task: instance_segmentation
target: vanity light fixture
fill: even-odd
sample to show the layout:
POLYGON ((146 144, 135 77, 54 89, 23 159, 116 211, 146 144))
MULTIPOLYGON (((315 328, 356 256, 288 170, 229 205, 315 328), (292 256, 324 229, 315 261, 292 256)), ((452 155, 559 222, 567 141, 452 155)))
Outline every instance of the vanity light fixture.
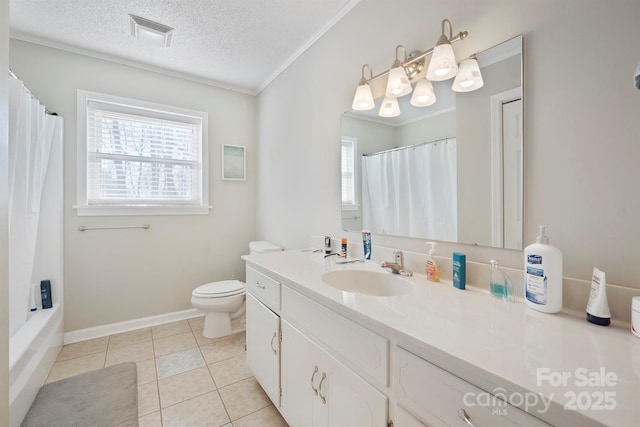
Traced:
MULTIPOLYGON (((394 117, 400 114, 397 98, 412 92, 411 84, 415 81, 415 89, 410 102, 417 107, 425 107, 435 103, 436 98, 431 81, 440 81, 452 78, 458 73, 458 65, 452 48, 452 44, 466 38, 468 34, 465 30, 460 32, 454 37, 452 33, 452 23, 446 18, 442 22, 442 34, 434 47, 424 52, 414 51, 407 58, 407 51, 404 45, 397 45, 396 50, 396 57, 390 69, 375 75, 369 65, 365 64, 362 69, 362 76, 352 104, 352 109, 361 111, 370 110, 375 106, 371 89, 369 82, 388 76, 384 99, 379 110, 379 115, 383 117, 394 117), (425 60, 430 54, 431 60, 424 79, 422 71, 425 65, 425 60), (399 51, 402 47, 404 51, 404 63, 399 60, 399 51), (370 78, 366 79, 364 73, 365 66, 370 69, 370 78), (444 35, 447 24, 449 28, 449 36, 444 35)), ((477 62, 474 57, 464 61, 460 64, 465 74, 454 82, 454 90, 460 92, 470 91, 480 88, 483 84, 482 78, 477 62)))
POLYGON ((452 23, 447 19, 442 20, 442 33, 435 46, 427 72, 427 78, 432 81, 441 81, 449 79, 455 76, 458 70, 458 67, 451 41, 452 37, 452 23), (445 34, 445 26, 447 23, 449 27, 449 38, 445 34))
POLYGON ((386 88, 385 96, 391 98, 391 97, 396 98, 409 94, 412 90, 411 85, 403 64, 408 61, 407 59, 406 48, 402 45, 398 45, 396 48, 396 57, 390 69, 386 88), (401 47, 404 51, 405 55, 405 61, 401 62, 398 57, 398 52, 401 47))
POLYGON ((400 115, 400 110, 397 98, 393 97, 385 97, 382 102, 379 111, 378 115, 382 117, 395 117, 400 115))
POLYGON ((373 75, 373 70, 369 64, 365 64, 362 68, 362 76, 360 82, 353 100, 352 109, 359 111, 364 111, 373 109, 375 105, 371 89, 364 75, 365 71, 365 67, 369 69, 371 78, 373 75))
POLYGON ((172 36, 174 29, 163 24, 131 14, 129 14, 130 22, 130 34, 139 40, 144 40, 160 47, 170 47, 172 36))
POLYGON ((411 105, 418 107, 424 107, 432 105, 436 102, 436 97, 433 86, 431 81, 430 81, 425 78, 417 80, 415 89, 410 100, 411 105))
POLYGON ((460 64, 459 69, 452 86, 452 90, 456 92, 469 92, 481 88, 484 84, 477 60, 475 57, 464 59, 460 64))

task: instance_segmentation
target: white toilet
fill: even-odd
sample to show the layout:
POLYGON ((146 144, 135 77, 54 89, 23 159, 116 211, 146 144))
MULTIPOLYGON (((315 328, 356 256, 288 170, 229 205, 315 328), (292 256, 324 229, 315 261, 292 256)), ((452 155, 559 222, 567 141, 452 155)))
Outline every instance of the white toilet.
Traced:
MULTIPOLYGON (((244 283, 237 280, 226 280, 224 281, 212 282, 200 286, 193 291, 191 300, 192 306, 205 314, 205 318, 203 332, 203 336, 207 338, 216 338, 229 335, 234 332, 232 329, 231 321, 243 315, 245 311, 245 288, 244 283)), ((249 243, 250 254, 252 254, 281 251, 281 247, 275 245, 265 241, 254 241, 249 243)))

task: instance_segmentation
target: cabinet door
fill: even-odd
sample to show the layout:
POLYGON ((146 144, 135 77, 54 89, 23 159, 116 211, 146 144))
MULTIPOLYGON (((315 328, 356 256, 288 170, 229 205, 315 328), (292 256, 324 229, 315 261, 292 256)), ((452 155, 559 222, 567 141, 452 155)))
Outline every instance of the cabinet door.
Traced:
POLYGON ((247 348, 246 355, 247 364, 264 390, 276 407, 280 407, 280 318, 248 292, 246 303, 246 344, 247 348))
POLYGON ((320 350, 308 339, 286 321, 282 319, 282 370, 281 374, 282 388, 281 412, 289 425, 297 427, 313 425, 313 410, 314 400, 318 400, 317 389, 321 376, 320 367, 320 350))
POLYGON ((318 385, 320 402, 325 404, 327 412, 326 417, 327 423, 322 425, 333 426, 357 426, 361 427, 376 426, 382 427, 387 425, 387 412, 388 404, 387 397, 380 392, 328 353, 324 353, 321 366, 321 377, 326 374, 326 378, 318 385), (323 396, 326 403, 322 402, 323 396))
POLYGON ((282 413, 289 424, 293 426, 363 426, 387 426, 387 398, 377 390, 319 347, 286 321, 282 319, 282 413))

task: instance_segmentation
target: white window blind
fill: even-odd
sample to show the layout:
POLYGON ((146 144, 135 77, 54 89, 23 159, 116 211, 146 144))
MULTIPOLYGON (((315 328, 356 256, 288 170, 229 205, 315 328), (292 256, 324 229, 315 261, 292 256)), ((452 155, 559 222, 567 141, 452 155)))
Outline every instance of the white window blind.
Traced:
POLYGON ((79 206, 112 208, 117 207, 134 208, 157 207, 183 207, 206 206, 206 147, 203 143, 203 133, 206 128, 206 113, 186 114, 184 110, 104 95, 84 93, 83 99, 85 126, 84 154, 79 153, 79 163, 86 162, 84 173, 86 186, 79 194, 79 206))
POLYGON ((341 168, 341 174, 342 204, 344 209, 354 209, 357 207, 356 188, 356 172, 355 168, 356 148, 357 139, 343 136, 342 141, 341 168))

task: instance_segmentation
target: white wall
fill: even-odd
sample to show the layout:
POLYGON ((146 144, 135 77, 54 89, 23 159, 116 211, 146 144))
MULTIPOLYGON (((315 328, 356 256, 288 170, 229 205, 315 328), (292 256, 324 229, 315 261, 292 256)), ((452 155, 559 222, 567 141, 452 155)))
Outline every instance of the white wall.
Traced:
MULTIPOLYGON (((470 37, 454 46, 461 58, 523 33, 525 39, 525 242, 533 242, 539 224, 546 224, 551 242, 564 251, 564 275, 589 280, 594 265, 606 271, 609 282, 640 288, 640 265, 637 261, 640 235, 638 184, 640 180, 640 119, 640 93, 632 88, 632 76, 640 57, 640 2, 632 0, 451 0, 446 2, 435 0, 364 0, 259 95, 258 236, 290 248, 307 246, 309 234, 345 236, 357 241, 359 234, 340 231, 340 114, 350 108, 362 64, 369 63, 378 74, 393 62, 395 45, 403 42, 409 50, 429 48, 439 37, 441 19, 450 18, 456 31, 467 30, 470 37)), ((443 255, 455 250, 466 252, 469 259, 484 262, 496 257, 503 265, 522 268, 522 252, 441 243, 439 250, 443 255)), ((424 252, 424 242, 417 240, 374 236, 375 244, 424 252)))
POLYGON ((209 281, 227 279, 234 275, 244 279, 244 264, 239 257, 248 251, 248 243, 255 238, 256 101, 254 97, 116 63, 11 39, 10 65, 26 84, 49 108, 65 118, 65 204, 64 208, 65 268, 65 332, 192 308, 189 295, 194 288, 209 281), (204 111, 209 114, 209 200, 213 207, 208 215, 165 216, 78 217, 72 207, 76 202, 76 96, 78 88, 204 111), (247 146, 247 182, 222 181, 220 169, 220 146, 224 143, 247 146), (146 223, 151 225, 150 230, 120 230, 89 232, 78 232, 78 225, 95 226, 136 225, 146 223))
MULTIPOLYGON (((9 322, 8 291, 8 79, 6 75, 0 81, 0 425, 9 425, 9 322)), ((0 5, 0 70, 7 70, 9 63, 8 50, 9 28, 9 1, 2 1, 0 5)))

